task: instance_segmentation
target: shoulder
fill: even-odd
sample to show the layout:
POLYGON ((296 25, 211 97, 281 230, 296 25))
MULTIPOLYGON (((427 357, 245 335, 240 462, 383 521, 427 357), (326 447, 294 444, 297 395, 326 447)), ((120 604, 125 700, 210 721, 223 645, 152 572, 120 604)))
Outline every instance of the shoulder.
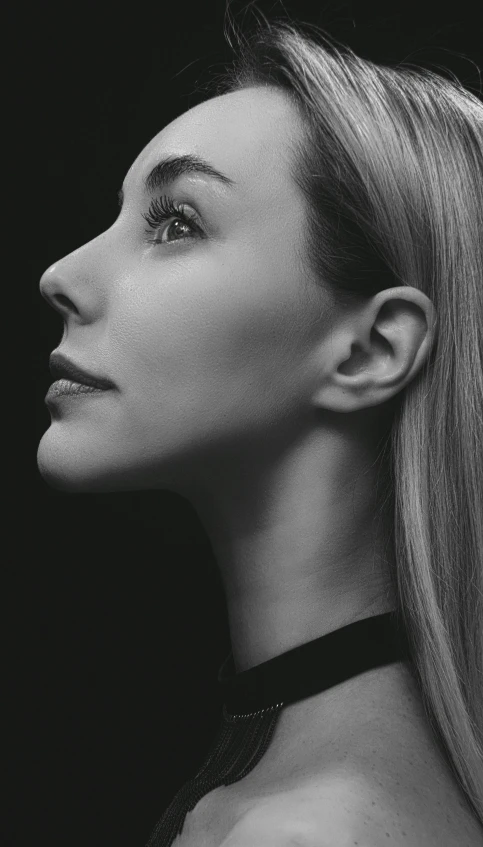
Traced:
MULTIPOLYGON (((296 790, 292 789, 259 799, 252 807, 241 816, 220 847, 355 847, 379 847, 379 841, 374 841, 369 830, 363 831, 360 825, 360 796, 352 794, 346 780, 332 780, 330 784, 321 786, 311 780, 296 790)), ((406 840, 404 847, 409 847, 406 840)))
POLYGON ((404 785, 400 786, 401 791, 376 788, 364 778, 344 774, 319 783, 312 779, 298 790, 264 798, 242 816, 220 847, 355 847, 407 847, 411 845, 424 845, 428 847, 481 847, 483 833, 476 822, 472 824, 463 817, 459 818, 455 807, 450 805, 449 809, 439 802, 432 803, 427 788, 419 792, 419 800, 412 801, 404 785))

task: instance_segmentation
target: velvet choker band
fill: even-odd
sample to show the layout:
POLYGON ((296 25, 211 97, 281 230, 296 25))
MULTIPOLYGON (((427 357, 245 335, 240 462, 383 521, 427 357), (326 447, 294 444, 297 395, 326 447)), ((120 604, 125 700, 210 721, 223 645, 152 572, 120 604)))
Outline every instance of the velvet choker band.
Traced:
POLYGON ((319 693, 367 670, 391 663, 408 654, 406 641, 394 618, 394 613, 390 612, 359 620, 292 649, 240 673, 235 672, 232 652, 225 660, 218 673, 218 681, 221 687, 226 712, 230 714, 252 712, 281 703, 286 705, 319 693))
POLYGON ((145 847, 169 847, 182 831, 186 816, 207 793, 222 785, 229 785, 240 780, 256 766, 268 748, 282 709, 289 704, 317 694, 364 672, 385 665, 410 658, 408 643, 397 618, 396 612, 389 612, 354 622, 276 656, 243 672, 236 673, 231 651, 221 666, 218 675, 223 701, 220 727, 211 749, 197 773, 182 786, 152 831, 145 847))

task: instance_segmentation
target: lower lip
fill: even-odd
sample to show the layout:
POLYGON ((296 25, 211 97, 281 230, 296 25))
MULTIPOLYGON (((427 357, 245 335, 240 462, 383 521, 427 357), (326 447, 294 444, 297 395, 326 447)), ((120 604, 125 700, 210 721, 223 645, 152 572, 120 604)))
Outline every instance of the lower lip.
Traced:
POLYGON ((110 389, 106 389, 80 383, 65 379, 61 379, 52 383, 45 397, 45 403, 56 400, 62 397, 69 396, 83 396, 103 393, 110 389))

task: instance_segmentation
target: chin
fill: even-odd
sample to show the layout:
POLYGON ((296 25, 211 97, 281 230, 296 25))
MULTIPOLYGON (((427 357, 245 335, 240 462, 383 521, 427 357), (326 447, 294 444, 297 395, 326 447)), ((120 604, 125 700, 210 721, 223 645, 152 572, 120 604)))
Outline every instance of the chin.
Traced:
POLYGON ((92 473, 86 473, 85 469, 77 468, 73 468, 71 464, 68 466, 62 464, 58 461, 51 461, 44 456, 39 447, 37 458, 37 464, 39 472, 42 478, 47 485, 52 488, 65 493, 87 493, 115 491, 117 489, 114 485, 110 486, 97 475, 92 473))
POLYGON ((114 439, 72 438, 60 437, 59 432, 53 431, 51 426, 44 434, 39 444, 37 454, 37 467, 42 478, 48 486, 66 493, 109 493, 161 489, 177 491, 177 486, 170 483, 177 480, 176 467, 170 471, 136 452, 130 457, 122 445, 116 444, 114 439))
POLYGON ((119 467, 107 466, 105 461, 96 461, 95 450, 86 448, 82 449, 79 444, 62 444, 48 435, 51 430, 47 430, 40 442, 37 453, 37 467, 42 478, 48 486, 66 493, 92 493, 113 492, 121 490, 129 490, 129 484, 123 485, 123 478, 119 474, 119 467))

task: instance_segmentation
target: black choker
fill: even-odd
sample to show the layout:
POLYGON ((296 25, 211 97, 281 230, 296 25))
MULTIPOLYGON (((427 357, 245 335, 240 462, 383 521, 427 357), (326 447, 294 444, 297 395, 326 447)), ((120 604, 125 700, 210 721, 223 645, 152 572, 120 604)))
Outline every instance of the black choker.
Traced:
POLYGON ((244 713, 257 711, 281 702, 286 705, 319 693, 367 670, 391 663, 400 658, 407 646, 400 630, 393 619, 394 613, 387 613, 359 620, 292 649, 241 673, 235 673, 233 658, 231 651, 221 666, 218 676, 227 713, 244 713))
POLYGON ((203 796, 218 786, 231 784, 241 779, 252 770, 260 760, 268 747, 281 711, 287 705, 319 693, 371 669, 410 658, 409 646, 396 612, 394 611, 359 620, 292 649, 236 675, 231 651, 220 668, 218 678, 223 696, 223 704, 221 725, 213 746, 197 774, 180 789, 153 830, 145 847, 169 847, 182 829, 186 814, 191 811, 203 796))

